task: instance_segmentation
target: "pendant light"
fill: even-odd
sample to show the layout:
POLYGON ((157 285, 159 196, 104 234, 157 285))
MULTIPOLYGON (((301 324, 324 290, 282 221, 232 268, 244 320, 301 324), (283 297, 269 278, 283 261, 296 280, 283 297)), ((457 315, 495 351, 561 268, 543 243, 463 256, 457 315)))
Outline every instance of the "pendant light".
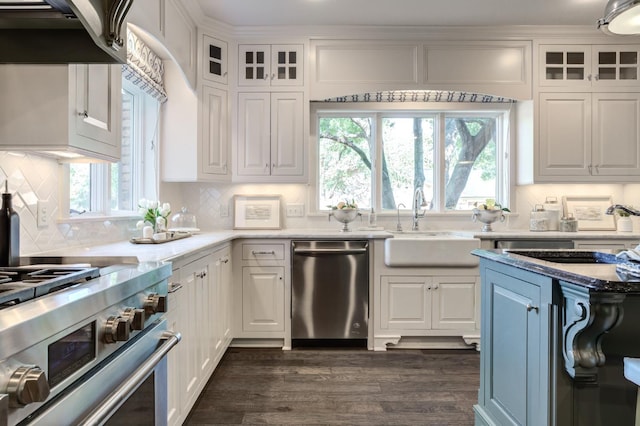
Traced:
POLYGON ((609 0, 605 8, 604 17, 599 19, 597 22, 597 27, 607 34, 618 34, 623 35, 640 34, 640 0, 609 0))

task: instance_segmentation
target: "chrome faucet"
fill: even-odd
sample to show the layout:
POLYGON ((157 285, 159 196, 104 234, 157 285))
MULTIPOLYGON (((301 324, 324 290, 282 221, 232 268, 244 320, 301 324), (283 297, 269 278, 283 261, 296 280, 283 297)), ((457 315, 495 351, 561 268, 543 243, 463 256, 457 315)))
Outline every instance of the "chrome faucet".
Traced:
POLYGON ((403 231, 402 226, 400 220, 400 207, 406 208, 406 207, 403 203, 399 203, 397 206, 397 222, 396 231, 401 232, 403 231))
POLYGON ((414 231, 419 230, 418 219, 425 216, 425 212, 420 212, 420 207, 426 206, 421 188, 416 188, 414 193, 413 202, 413 219, 412 230, 414 231))
POLYGON ((640 216, 640 211, 634 209, 623 205, 617 204, 611 206, 607 209, 605 213, 609 215, 613 214, 615 210, 619 209, 624 211, 631 215, 638 216, 640 216))

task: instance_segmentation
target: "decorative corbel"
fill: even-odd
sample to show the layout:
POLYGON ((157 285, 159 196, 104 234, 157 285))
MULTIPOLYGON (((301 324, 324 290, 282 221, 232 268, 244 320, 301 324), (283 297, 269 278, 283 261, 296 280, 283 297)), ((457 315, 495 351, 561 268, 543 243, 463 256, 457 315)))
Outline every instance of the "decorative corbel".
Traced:
POLYGON ((597 382, 598 367, 604 365, 606 358, 601 348, 601 340, 603 335, 621 323, 623 316, 623 309, 622 305, 625 295, 618 293, 608 293, 590 292, 586 289, 580 289, 562 282, 561 287, 564 298, 564 303, 562 315, 563 353, 565 369, 574 380, 586 382, 597 382))

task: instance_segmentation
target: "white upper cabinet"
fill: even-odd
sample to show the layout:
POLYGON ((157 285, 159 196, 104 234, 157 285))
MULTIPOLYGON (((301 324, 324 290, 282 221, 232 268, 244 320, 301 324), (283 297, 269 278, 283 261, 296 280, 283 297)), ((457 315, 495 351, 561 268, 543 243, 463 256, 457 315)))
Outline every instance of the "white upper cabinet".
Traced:
POLYGON ((162 129, 161 158, 161 175, 164 182, 189 182, 208 181, 225 182, 230 180, 228 127, 229 123, 229 109, 227 91, 216 87, 201 85, 199 92, 193 92, 186 84, 176 64, 168 60, 165 64, 165 85, 170 98, 162 107, 163 120, 161 122, 162 129))
POLYGON ((333 40, 312 40, 311 45, 311 53, 310 64, 316 64, 310 67, 310 95, 312 100, 320 100, 332 97, 363 93, 372 90, 391 90, 414 89, 419 88, 420 78, 418 68, 421 61, 421 52, 419 44, 411 41, 373 41, 363 40, 355 41, 333 40))
POLYGON ((200 174, 212 176, 225 176, 229 173, 228 166, 228 142, 227 138, 228 116, 227 92, 213 87, 203 86, 201 94, 201 114, 199 122, 200 130, 200 150, 199 154, 200 162, 200 174))
POLYGON ((639 86, 640 72, 640 45, 539 45, 539 58, 538 81, 540 86, 558 87, 607 88, 626 86, 639 86))
POLYGON ((482 41, 435 42, 403 40, 312 40, 311 45, 311 58, 310 87, 311 99, 318 100, 339 96, 385 90, 457 90, 509 97, 516 99, 530 99, 532 95, 531 74, 531 41, 482 41))
POLYGON ((118 161, 120 156, 121 112, 121 66, 102 64, 77 65, 0 65, 0 92, 4 98, 0 105, 0 148, 5 149, 73 152, 85 156, 110 161, 118 161))
POLYGON ((469 91, 482 94, 503 96, 515 99, 530 99, 532 95, 531 60, 532 47, 529 41, 467 41, 463 42, 429 42, 424 45, 424 63, 423 84, 428 89, 469 91))
POLYGON ((211 36, 203 34, 201 47, 202 61, 201 60, 202 67, 201 71, 203 79, 214 82, 226 85, 228 82, 228 64, 227 60, 228 54, 228 46, 226 42, 211 36))
POLYGON ((303 94, 299 92, 257 93, 239 93, 238 100, 237 164, 234 173, 234 180, 241 181, 299 182, 305 179, 304 154, 304 115, 303 94))
POLYGON ((540 93, 538 109, 538 138, 536 158, 537 164, 537 182, 632 182, 640 180, 640 93, 556 93, 540 93))
POLYGON ((238 86, 303 86, 303 76, 304 52, 303 45, 292 44, 274 45, 258 45, 240 44, 238 59, 238 86))

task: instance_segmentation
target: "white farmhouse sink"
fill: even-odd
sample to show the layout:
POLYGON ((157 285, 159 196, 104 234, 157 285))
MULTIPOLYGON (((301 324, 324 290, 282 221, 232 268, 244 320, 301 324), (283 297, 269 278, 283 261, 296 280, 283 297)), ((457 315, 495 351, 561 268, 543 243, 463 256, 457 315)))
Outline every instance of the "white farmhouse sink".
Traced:
POLYGON ((387 266, 398 267, 476 267, 480 261, 477 257, 470 254, 472 250, 480 247, 480 240, 469 234, 446 231, 442 232, 434 231, 406 231, 402 232, 395 232, 393 238, 386 238, 384 246, 384 261, 387 266))

